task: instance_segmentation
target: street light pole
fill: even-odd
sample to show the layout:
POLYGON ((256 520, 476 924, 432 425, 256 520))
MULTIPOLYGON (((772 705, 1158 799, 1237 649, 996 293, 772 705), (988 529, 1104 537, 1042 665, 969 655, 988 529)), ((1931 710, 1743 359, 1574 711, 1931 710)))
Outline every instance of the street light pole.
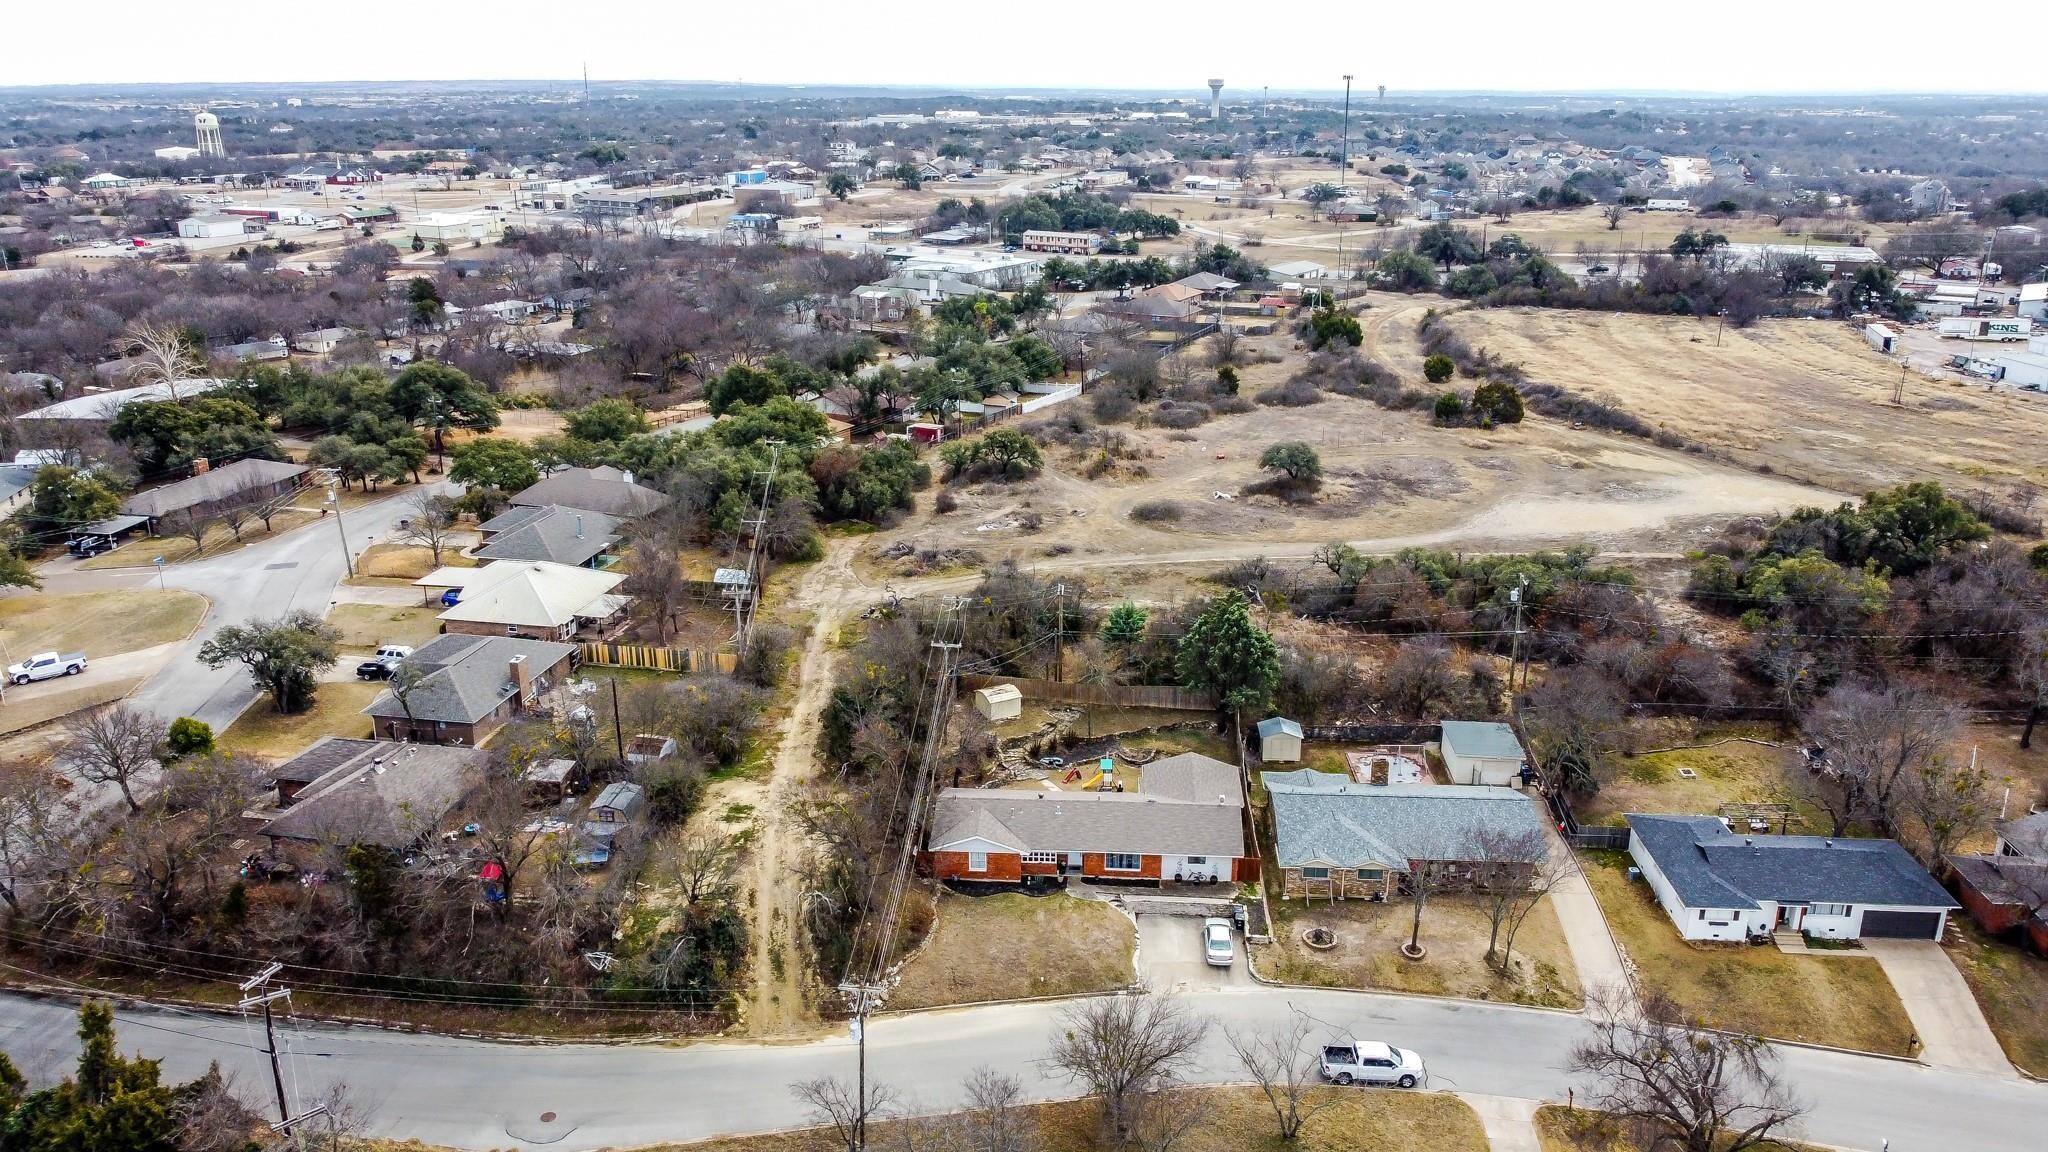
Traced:
POLYGON ((335 489, 330 485, 327 490, 327 503, 333 505, 348 577, 353 578, 356 574, 346 535, 345 525, 341 506, 335 489))

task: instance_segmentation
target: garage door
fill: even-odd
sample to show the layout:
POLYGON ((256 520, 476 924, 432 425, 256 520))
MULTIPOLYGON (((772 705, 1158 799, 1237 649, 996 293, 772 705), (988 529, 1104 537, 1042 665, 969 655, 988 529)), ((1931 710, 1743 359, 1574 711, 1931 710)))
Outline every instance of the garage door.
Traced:
POLYGON ((1919 912, 1868 910, 1863 915, 1861 934, 1866 937, 1933 939, 1942 917, 1938 912, 1919 912))

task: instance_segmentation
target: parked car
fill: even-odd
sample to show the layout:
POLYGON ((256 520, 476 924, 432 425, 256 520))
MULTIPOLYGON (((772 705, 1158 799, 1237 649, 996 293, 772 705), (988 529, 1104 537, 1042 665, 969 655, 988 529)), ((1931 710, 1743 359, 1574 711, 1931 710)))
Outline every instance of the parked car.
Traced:
POLYGON ((414 649, 410 646, 385 644, 379 647, 375 653, 377 657, 394 661, 401 660, 413 654, 414 649))
POLYGON ((1324 1045, 1320 1066, 1322 1076, 1339 1084, 1391 1084, 1404 1088, 1412 1088, 1426 1082, 1427 1073, 1423 1059, 1417 1053, 1379 1042, 1357 1042, 1352 1044, 1324 1045))
POLYGON ((400 661, 378 657, 363 661, 357 667, 356 674, 360 680, 372 681, 390 679, 395 673, 400 661))
POLYGON ((7 667, 7 676, 13 683, 24 684, 56 677, 79 674, 87 669, 87 660, 83 651, 59 655, 55 650, 34 655, 7 667))
POLYGON ((1596 264, 1589 267, 1587 270, 1589 274, 1597 275, 1606 273, 1610 271, 1609 267, 1603 264, 1596 264))
POLYGON ((112 550, 116 545, 112 537, 103 535, 85 535, 74 538, 67 543, 67 550, 73 555, 82 558, 89 558, 103 552, 112 550))
POLYGON ((454 607, 460 602, 460 588, 451 588, 444 591, 439 599, 443 607, 454 607))
POLYGON ((1227 968, 1234 964, 1234 950, 1231 923, 1227 918, 1212 917, 1203 920, 1204 959, 1210 966, 1227 968))

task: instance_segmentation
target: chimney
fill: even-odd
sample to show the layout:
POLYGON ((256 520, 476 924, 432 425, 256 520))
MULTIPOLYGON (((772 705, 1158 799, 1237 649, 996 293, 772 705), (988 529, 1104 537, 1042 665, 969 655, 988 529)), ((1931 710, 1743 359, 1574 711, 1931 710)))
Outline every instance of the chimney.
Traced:
POLYGON ((630 471, 625 471, 622 476, 623 483, 630 485, 634 483, 634 474, 630 471))
POLYGON ((1388 784, 1390 779, 1390 763, 1384 756, 1372 760, 1370 780, 1371 784, 1377 786, 1384 786, 1388 784))
POLYGON ((523 701, 529 697, 532 691, 531 672, 527 665, 527 656, 522 653, 511 657, 509 661, 510 676, 518 697, 523 701))
POLYGON ((192 475, 196 476, 204 474, 210 471, 210 458, 198 457, 193 459, 191 466, 192 471, 192 475))

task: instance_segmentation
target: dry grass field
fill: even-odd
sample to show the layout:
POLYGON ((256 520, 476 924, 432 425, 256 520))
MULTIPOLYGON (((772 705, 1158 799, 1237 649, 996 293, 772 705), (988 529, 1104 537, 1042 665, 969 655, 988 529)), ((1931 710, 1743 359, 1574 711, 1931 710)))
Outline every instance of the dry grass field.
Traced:
POLYGON ((199 623, 206 611, 206 598, 184 590, 160 591, 153 585, 143 588, 59 595, 27 593, 0 598, 0 640, 17 660, 40 650, 85 650, 91 660, 186 638, 199 623))
POLYGON ((268 696, 261 696, 251 704, 219 738, 217 743, 225 751, 262 758, 275 764, 296 755, 320 737, 329 735, 364 737, 370 733, 371 721, 360 713, 383 691, 383 683, 346 680, 321 683, 312 707, 301 713, 283 716, 273 711, 268 696))
POLYGON ((899 986, 888 996, 889 1009, 907 1009, 1035 996, 1064 995, 1112 990, 1132 984, 1135 929, 1129 918, 1105 903, 1061 894, 1038 897, 1009 892, 971 898, 941 888, 935 926, 912 960, 904 966, 899 986))
POLYGON ((1411 935, 1413 909, 1405 898, 1386 903, 1273 901, 1276 942, 1256 955, 1263 974, 1290 983, 1499 1000, 1557 1008, 1578 1008, 1581 1003, 1579 980, 1555 914, 1547 898, 1530 912, 1515 940, 1512 973, 1500 974, 1483 960, 1490 926, 1483 900, 1446 893, 1428 901, 1420 934, 1429 954, 1420 962, 1405 961, 1397 951, 1411 935), (1314 951, 1301 942, 1301 931, 1314 924, 1336 932, 1338 946, 1327 952, 1314 951))
POLYGON ((1460 310, 1449 321, 1470 343, 1521 364, 1535 381, 1558 384, 1609 402, 1746 466, 1851 494, 1923 478, 1966 489, 2048 479, 2048 397, 1907 376, 1903 407, 1890 402, 1901 369, 1875 352, 1846 324, 1821 320, 1766 320, 1748 329, 1719 332, 1710 323, 1684 318, 1516 308, 1460 310))

